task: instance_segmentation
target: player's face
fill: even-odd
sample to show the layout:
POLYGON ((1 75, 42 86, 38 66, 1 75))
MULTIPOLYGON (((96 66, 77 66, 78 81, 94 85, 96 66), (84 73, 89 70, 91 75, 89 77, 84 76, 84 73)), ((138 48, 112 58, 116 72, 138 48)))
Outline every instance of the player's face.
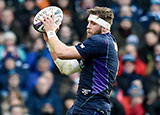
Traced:
POLYGON ((92 21, 88 20, 87 31, 87 38, 93 35, 97 34, 101 34, 102 32, 102 27, 98 24, 92 21))

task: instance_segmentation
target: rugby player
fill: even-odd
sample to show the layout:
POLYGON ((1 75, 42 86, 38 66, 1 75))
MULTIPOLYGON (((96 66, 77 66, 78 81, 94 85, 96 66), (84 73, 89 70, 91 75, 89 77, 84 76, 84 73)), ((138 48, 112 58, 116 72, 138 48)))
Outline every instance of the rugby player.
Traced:
POLYGON ((68 46, 61 42, 56 34, 57 29, 60 27, 56 25, 54 19, 54 14, 50 17, 43 16, 45 21, 40 19, 44 26, 46 34, 44 34, 44 38, 48 45, 50 52, 55 63, 61 72, 62 73, 68 75, 81 70, 80 80, 76 99, 73 106, 68 110, 67 115, 110 115, 111 109, 109 98, 110 98, 110 92, 114 83, 116 79, 117 72, 118 66, 118 51, 117 44, 115 39, 112 35, 110 31, 114 16, 114 15, 111 9, 106 7, 96 7, 87 10, 88 15, 89 15, 88 19, 87 32, 87 39, 83 42, 77 45, 73 46, 68 46))

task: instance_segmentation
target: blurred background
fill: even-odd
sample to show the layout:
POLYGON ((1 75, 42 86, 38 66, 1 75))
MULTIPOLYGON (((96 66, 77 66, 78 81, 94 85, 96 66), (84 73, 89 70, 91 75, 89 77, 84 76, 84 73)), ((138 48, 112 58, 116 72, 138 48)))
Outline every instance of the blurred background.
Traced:
POLYGON ((0 0, 0 115, 64 115, 66 112, 72 105, 76 96, 80 73, 76 73, 69 76, 62 76, 55 65, 50 55, 41 33, 37 32, 32 25, 35 14, 41 9, 51 5, 60 7, 64 13, 64 18, 62 24, 58 33, 57 33, 61 41, 68 45, 74 45, 85 40, 86 36, 87 17, 86 12, 87 8, 92 8, 96 6, 102 6, 111 8, 115 14, 114 22, 112 26, 112 33, 115 37, 118 43, 119 51, 119 59, 120 65, 116 82, 111 93, 111 102, 112 110, 111 115, 160 115, 160 0, 0 0))

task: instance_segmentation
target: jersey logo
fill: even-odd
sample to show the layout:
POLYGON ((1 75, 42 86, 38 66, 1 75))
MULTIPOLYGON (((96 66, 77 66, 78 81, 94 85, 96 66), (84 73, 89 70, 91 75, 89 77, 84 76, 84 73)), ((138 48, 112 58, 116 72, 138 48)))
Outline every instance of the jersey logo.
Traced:
POLYGON ((85 48, 85 47, 82 43, 80 46, 81 48, 85 48))
POLYGON ((82 89, 82 93, 85 95, 86 95, 90 92, 92 91, 87 89, 82 89))
POLYGON ((116 42, 113 42, 114 46, 114 48, 118 53, 118 47, 116 42))
POLYGON ((82 69, 86 66, 84 64, 84 60, 80 60, 80 68, 82 69))

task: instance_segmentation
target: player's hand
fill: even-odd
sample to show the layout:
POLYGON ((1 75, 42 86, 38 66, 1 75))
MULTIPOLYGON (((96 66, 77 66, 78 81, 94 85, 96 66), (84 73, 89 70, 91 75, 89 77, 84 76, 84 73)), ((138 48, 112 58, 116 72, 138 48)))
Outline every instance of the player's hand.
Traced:
MULTIPOLYGON (((46 32, 41 34, 43 34, 43 39, 47 42, 48 42, 48 38, 46 32)), ((59 29, 59 28, 56 30, 56 33, 59 29)))
POLYGON ((55 15, 53 11, 52 16, 53 17, 49 17, 48 15, 48 17, 44 15, 42 15, 44 19, 45 20, 42 19, 38 19, 43 23, 45 31, 47 32, 51 30, 55 31, 56 32, 59 28, 60 25, 57 25, 55 22, 55 15))

